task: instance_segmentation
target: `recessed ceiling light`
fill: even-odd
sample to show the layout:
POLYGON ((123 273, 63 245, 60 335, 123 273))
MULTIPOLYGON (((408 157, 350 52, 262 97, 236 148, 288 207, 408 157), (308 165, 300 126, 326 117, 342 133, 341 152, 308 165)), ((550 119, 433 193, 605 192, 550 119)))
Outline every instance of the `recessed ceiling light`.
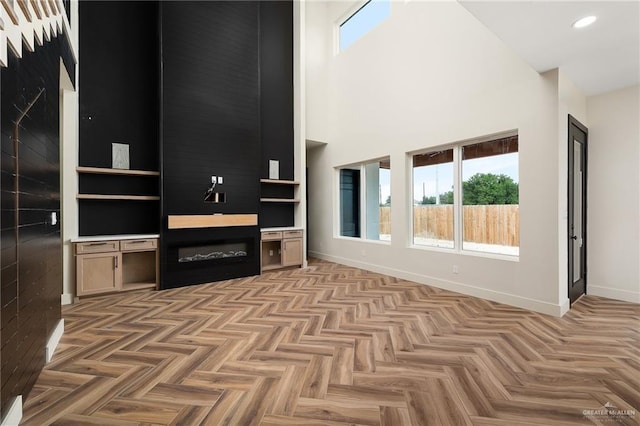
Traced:
POLYGON ((588 26, 592 24, 596 21, 597 17, 595 16, 587 16, 578 20, 572 24, 573 29, 574 28, 582 28, 588 26))

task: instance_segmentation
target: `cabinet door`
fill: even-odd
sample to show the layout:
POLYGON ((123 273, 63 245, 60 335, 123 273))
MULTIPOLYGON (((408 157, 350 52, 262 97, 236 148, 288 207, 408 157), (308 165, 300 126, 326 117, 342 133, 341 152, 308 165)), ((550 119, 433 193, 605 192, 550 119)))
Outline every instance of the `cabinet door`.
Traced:
POLYGON ((121 271, 122 255, 119 253, 104 253, 80 255, 76 256, 76 266, 77 296, 96 294, 119 291, 121 287, 122 277, 121 271))
POLYGON ((286 239, 282 241, 282 266, 302 265, 302 239, 296 238, 298 239, 286 239))

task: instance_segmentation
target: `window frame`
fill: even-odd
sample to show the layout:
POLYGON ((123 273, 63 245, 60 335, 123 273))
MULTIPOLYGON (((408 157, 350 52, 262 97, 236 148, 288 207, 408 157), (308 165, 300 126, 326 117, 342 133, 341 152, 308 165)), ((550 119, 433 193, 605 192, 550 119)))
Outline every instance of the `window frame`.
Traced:
MULTIPOLYGON (((342 14, 339 17, 334 24, 334 55, 337 55, 346 50, 351 44, 344 49, 341 49, 341 27, 354 17, 368 5, 377 0, 362 0, 350 7, 342 14)), ((367 34, 379 25, 386 19, 391 16, 393 3, 392 0, 388 0, 389 6, 389 12, 388 16, 370 28, 357 39, 352 42, 352 44, 367 34)))
POLYGON ((445 145, 443 146, 437 146, 427 149, 414 152, 408 154, 407 162, 410 172, 407 173, 409 181, 410 206, 408 211, 409 215, 410 231, 409 229, 410 245, 420 248, 425 247, 449 251, 455 249, 455 241, 456 231, 455 226, 457 222, 455 218, 456 212, 456 192, 453 193, 454 199, 452 204, 453 212, 453 238, 451 241, 454 247, 447 247, 443 245, 431 244, 415 244, 415 237, 414 219, 415 209, 414 199, 415 189, 415 178, 414 174, 415 170, 414 161, 415 156, 426 154, 436 154, 451 150, 452 154, 451 161, 442 164, 452 164, 452 171, 453 185, 455 188, 458 175, 456 165, 456 151, 454 145, 445 145))
MULTIPOLYGON (((409 210, 408 233, 408 247, 414 249, 452 253, 514 261, 519 261, 520 254, 516 255, 464 249, 464 232, 463 225, 464 221, 463 202, 463 147, 511 137, 520 137, 517 129, 511 130, 443 145, 439 145, 414 151, 407 152, 407 164, 411 171, 407 173, 409 184, 407 193, 411 196, 407 198, 410 204, 409 210), (415 243, 414 214, 414 177, 413 156, 449 149, 453 149, 453 248, 415 243)), ((518 184, 520 180, 520 159, 518 155, 518 184)), ((518 144, 518 154, 520 154, 520 145, 518 144)))
MULTIPOLYGON (((389 176, 390 184, 392 179, 391 170, 391 156, 387 155, 355 163, 346 164, 334 167, 334 186, 335 190, 334 205, 334 238, 351 240, 391 245, 392 236, 389 240, 375 239, 367 238, 366 195, 366 182, 367 178, 366 165, 385 161, 389 161, 389 176), (342 212, 341 175, 341 170, 345 169, 357 169, 360 173, 360 180, 359 185, 360 191, 359 198, 360 204, 359 211, 360 229, 359 236, 350 236, 342 235, 342 212)), ((390 191, 391 201, 391 205, 393 205, 393 196, 390 191)))

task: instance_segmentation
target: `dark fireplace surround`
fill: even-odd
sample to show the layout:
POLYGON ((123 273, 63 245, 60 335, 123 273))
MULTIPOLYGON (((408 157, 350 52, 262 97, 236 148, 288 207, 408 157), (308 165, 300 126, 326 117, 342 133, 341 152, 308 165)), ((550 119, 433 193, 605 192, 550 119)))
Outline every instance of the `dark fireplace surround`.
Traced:
POLYGON ((186 229, 175 229, 169 230, 164 234, 166 251, 162 289, 171 288, 187 285, 211 282, 246 276, 259 274, 259 230, 257 226, 186 229))

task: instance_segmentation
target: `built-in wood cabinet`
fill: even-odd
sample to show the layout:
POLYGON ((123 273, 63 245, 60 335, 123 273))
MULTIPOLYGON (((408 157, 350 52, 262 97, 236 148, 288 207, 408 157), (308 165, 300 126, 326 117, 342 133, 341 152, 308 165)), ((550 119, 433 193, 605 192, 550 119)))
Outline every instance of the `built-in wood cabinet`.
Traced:
POLYGON ((158 270, 158 240, 157 235, 145 235, 141 236, 84 237, 73 240, 76 260, 76 295, 79 297, 125 291, 157 288, 159 275, 158 270))
POLYGON ((289 266, 302 265, 302 238, 283 238, 282 243, 282 266, 284 267, 289 266))
POLYGON ((262 271, 277 269, 294 266, 302 266, 303 262, 303 233, 302 229, 283 228, 284 229, 274 228, 263 229, 261 233, 261 267, 262 271))
POLYGON ((109 253, 96 253, 77 255, 76 258, 77 282, 77 296, 82 296, 120 291, 121 285, 121 276, 119 267, 122 262, 121 252, 111 252, 109 253))

